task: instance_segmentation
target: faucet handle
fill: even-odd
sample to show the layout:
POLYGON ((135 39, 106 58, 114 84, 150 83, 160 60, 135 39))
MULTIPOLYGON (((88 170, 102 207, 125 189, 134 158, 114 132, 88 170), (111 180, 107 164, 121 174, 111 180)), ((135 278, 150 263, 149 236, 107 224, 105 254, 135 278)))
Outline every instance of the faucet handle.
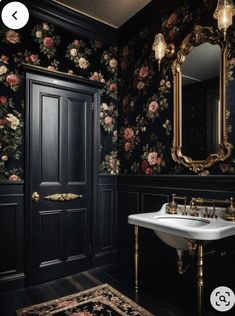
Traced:
POLYGON ((172 196, 172 200, 171 202, 167 204, 166 208, 166 212, 170 214, 177 214, 177 206, 178 206, 176 202, 175 201, 176 194, 173 193, 172 196))
POLYGON ((195 202, 193 201, 192 201, 190 209, 192 210, 191 214, 189 215, 194 216, 199 216, 197 206, 195 202))
POLYGON ((230 199, 230 205, 226 208, 225 212, 224 219, 230 221, 235 221, 235 211, 234 200, 232 196, 230 199))

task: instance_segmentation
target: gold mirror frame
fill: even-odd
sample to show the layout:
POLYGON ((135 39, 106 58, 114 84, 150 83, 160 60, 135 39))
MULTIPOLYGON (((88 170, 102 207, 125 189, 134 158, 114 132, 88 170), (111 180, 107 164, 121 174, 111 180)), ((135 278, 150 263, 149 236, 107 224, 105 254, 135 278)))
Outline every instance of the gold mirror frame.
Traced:
POLYGON ((233 146, 228 141, 226 122, 226 74, 227 52, 226 42, 223 39, 223 35, 218 32, 213 32, 212 27, 204 27, 196 25, 192 33, 191 33, 184 39, 178 52, 177 57, 174 61, 172 67, 174 86, 174 119, 173 140, 171 153, 173 160, 183 165, 196 173, 200 173, 214 164, 219 161, 223 161, 229 157, 233 146), (194 47, 207 42, 218 45, 221 49, 220 76, 220 90, 219 94, 220 98, 220 105, 219 120, 220 124, 219 133, 219 148, 217 153, 210 154, 205 160, 193 160, 182 153, 182 80, 181 65, 184 61, 186 57, 194 47))

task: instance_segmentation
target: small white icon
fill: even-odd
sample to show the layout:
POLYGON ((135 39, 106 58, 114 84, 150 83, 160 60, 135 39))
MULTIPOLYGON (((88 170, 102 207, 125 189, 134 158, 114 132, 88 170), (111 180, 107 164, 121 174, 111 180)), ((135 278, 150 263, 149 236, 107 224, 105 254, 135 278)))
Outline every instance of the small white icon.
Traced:
POLYGON ((20 29, 26 25, 29 19, 29 12, 27 8, 23 3, 15 1, 13 1, 4 6, 1 15, 2 20, 6 27, 10 28, 15 30, 20 29))
POLYGON ((220 286, 220 287, 215 288, 212 292, 210 296, 210 300, 211 304, 215 310, 222 312, 225 312, 230 310, 234 306, 235 302, 235 295, 233 291, 229 288, 224 286, 220 286))

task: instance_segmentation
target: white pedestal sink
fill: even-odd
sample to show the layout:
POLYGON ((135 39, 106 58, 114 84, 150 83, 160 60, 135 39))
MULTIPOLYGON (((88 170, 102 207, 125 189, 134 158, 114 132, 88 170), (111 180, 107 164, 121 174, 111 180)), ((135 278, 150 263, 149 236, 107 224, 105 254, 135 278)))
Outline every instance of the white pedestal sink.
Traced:
MULTIPOLYGON (((178 204, 178 214, 174 215, 166 213, 166 208, 167 204, 163 204, 162 208, 157 212, 136 214, 128 216, 128 223, 135 226, 134 232, 135 248, 135 290, 138 291, 138 273, 139 251, 139 247, 138 243, 139 237, 139 226, 153 230, 160 239, 168 245, 177 249, 177 253, 181 255, 183 251, 189 250, 189 241, 195 241, 197 248, 197 282, 198 316, 201 316, 202 312, 202 294, 204 285, 203 276, 203 262, 204 244, 214 240, 216 240, 235 235, 235 222, 227 221, 223 219, 224 208, 216 208, 216 212, 217 218, 204 218, 202 215, 197 217, 188 215, 182 215, 182 213, 185 213, 184 206, 178 204)), ((188 205, 186 209, 187 214, 191 212, 188 205)), ((213 212, 212 208, 208 208, 208 213, 213 212)))
MULTIPOLYGON (((128 223, 130 224, 152 229, 159 238, 168 245, 181 250, 188 250, 186 239, 209 241, 221 239, 235 234, 235 223, 227 221, 222 218, 223 208, 216 208, 216 212, 217 218, 208 218, 182 215, 183 209, 182 205, 178 205, 179 213, 181 214, 173 215, 166 213, 166 202, 158 212, 134 214, 128 217, 128 223)), ((189 205, 185 210, 190 213, 189 205)), ((208 207, 209 213, 213 208, 208 207)))

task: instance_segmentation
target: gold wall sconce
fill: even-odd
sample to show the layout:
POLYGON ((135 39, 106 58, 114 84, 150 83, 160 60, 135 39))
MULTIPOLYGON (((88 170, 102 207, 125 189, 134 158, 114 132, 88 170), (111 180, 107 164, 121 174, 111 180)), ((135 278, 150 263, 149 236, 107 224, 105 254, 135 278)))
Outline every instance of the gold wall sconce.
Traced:
POLYGON ((165 41, 164 36, 162 33, 159 33, 155 35, 155 39, 153 44, 152 47, 155 53, 155 57, 158 63, 158 67, 160 72, 160 67, 161 61, 164 57, 166 55, 167 57, 171 57, 174 53, 175 51, 175 47, 173 43, 167 45, 165 41))
POLYGON ((218 26, 219 30, 223 31, 224 35, 224 40, 226 37, 226 33, 229 26, 232 25, 233 21, 233 15, 235 15, 235 10, 233 2, 233 0, 218 0, 217 6, 214 13, 214 18, 217 19, 218 19, 218 26))

